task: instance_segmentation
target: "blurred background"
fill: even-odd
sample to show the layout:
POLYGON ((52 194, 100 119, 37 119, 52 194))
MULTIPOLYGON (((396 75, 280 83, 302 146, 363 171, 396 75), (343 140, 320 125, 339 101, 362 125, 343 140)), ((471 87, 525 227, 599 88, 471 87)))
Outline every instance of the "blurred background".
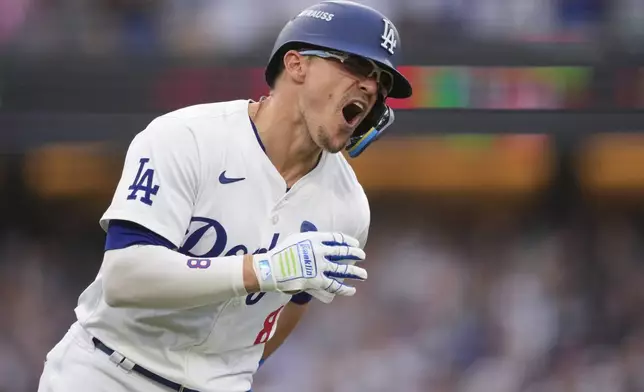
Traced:
MULTIPOLYGON (((396 128, 352 164, 365 187, 372 206, 372 225, 367 249, 370 278, 352 299, 337 299, 329 307, 315 302, 299 328, 257 374, 255 392, 271 391, 584 392, 644 391, 644 0, 374 0, 362 1, 387 13, 400 29, 405 60, 402 70, 412 82, 416 94, 408 100, 389 100, 397 110, 396 128)), ((157 115, 188 105, 221 100, 259 97, 267 92, 262 71, 277 33, 286 21, 314 0, 0 0, 0 279, 0 391, 35 392, 45 355, 72 324, 78 295, 93 280, 101 262, 104 236, 97 222, 111 199, 129 140, 157 115)))

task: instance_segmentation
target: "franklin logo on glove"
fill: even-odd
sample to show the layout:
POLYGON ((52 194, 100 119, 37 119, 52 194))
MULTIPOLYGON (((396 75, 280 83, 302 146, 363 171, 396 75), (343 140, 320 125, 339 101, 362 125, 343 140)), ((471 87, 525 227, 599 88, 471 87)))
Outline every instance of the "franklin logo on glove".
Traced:
POLYGON ((300 251, 304 264, 304 277, 310 278, 316 276, 317 272, 315 270, 315 266, 311 257, 312 249, 312 245, 310 241, 303 241, 298 244, 300 251))

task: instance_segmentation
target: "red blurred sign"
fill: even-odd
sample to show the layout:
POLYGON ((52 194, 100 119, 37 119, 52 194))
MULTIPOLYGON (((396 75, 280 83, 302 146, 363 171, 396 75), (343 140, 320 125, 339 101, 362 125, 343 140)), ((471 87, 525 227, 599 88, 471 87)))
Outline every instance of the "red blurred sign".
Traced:
MULTIPOLYGON (((405 99, 391 99, 387 101, 394 109, 493 109, 516 110, 559 110, 588 108, 592 103, 592 70, 588 67, 467 67, 455 66, 437 67, 403 66, 398 70, 411 81, 414 92, 412 97, 405 99)), ((201 102, 209 102, 236 99, 257 99, 269 91, 262 68, 181 68, 165 71, 159 75, 152 90, 152 101, 155 109, 169 110, 201 102)), ((640 82, 634 86, 644 86, 644 77, 640 77, 640 82)), ((644 102, 644 95, 640 92, 638 96, 639 102, 644 102)))

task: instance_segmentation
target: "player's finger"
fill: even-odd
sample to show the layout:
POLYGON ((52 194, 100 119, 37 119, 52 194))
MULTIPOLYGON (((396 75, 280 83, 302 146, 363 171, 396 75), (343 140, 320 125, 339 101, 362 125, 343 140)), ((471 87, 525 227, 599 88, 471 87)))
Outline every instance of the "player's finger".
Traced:
POLYGON ((349 245, 348 243, 353 243, 358 241, 354 239, 352 239, 346 243, 330 242, 323 242, 323 243, 328 254, 336 256, 355 256, 363 259, 366 257, 364 251, 358 246, 349 245))
POLYGON ((361 261, 366 258, 366 254, 362 249, 353 247, 345 246, 336 246, 332 247, 327 247, 324 249, 326 254, 325 257, 328 261, 336 262, 340 262, 345 260, 352 261, 361 261))
POLYGON ((324 236, 325 237, 322 241, 323 244, 329 246, 342 246, 359 247, 359 241, 351 236, 346 235, 342 233, 325 233, 324 236))
POLYGON ((331 278, 349 279, 360 280, 364 281, 369 277, 366 270, 362 268, 352 265, 343 264, 331 263, 330 267, 331 269, 324 272, 324 275, 331 278))
POLYGON ((340 282, 334 279, 329 278, 325 278, 324 281, 325 287, 322 288, 328 292, 337 295, 348 296, 352 296, 356 293, 356 289, 353 287, 340 282))

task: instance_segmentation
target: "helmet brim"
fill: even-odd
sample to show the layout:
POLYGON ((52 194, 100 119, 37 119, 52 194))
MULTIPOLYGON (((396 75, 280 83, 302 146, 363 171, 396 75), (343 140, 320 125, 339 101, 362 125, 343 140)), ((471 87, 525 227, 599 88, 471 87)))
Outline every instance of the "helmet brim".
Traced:
POLYGON ((399 71, 392 67, 387 66, 379 63, 381 65, 385 66, 385 68, 391 72, 394 78, 393 87, 388 97, 401 99, 408 98, 412 95, 413 91, 410 83, 399 71))

